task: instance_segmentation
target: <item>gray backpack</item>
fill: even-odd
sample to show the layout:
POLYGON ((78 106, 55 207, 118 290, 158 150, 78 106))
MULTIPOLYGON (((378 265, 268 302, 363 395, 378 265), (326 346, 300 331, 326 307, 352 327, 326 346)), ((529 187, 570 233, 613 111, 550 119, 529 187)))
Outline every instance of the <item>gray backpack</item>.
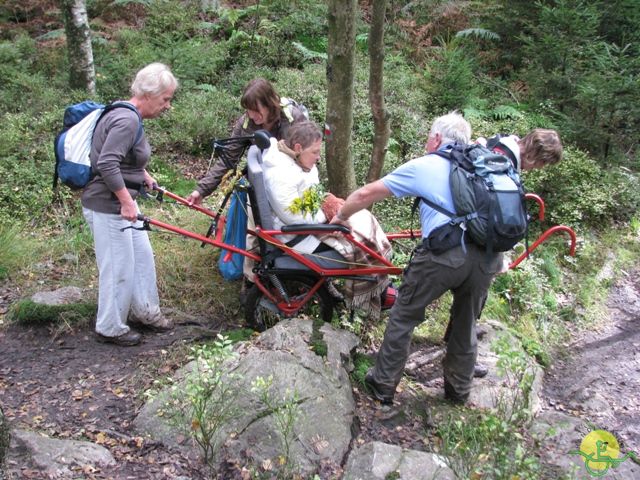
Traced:
POLYGON ((455 144, 449 152, 434 152, 438 155, 450 161, 450 185, 455 212, 451 212, 425 198, 416 198, 415 208, 420 200, 451 219, 448 223, 434 230, 430 235, 430 242, 433 250, 445 251, 460 242, 464 249, 465 232, 473 243, 486 248, 487 253, 507 251, 514 247, 518 242, 525 238, 528 230, 528 218, 525 202, 524 189, 511 160, 504 155, 492 151, 481 145, 476 144, 470 145, 455 144))

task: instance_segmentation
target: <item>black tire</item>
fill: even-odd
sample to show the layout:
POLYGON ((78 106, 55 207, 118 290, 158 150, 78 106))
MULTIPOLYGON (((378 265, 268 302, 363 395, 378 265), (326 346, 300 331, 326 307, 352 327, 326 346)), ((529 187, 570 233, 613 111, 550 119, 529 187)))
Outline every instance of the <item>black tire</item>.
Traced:
MULTIPOLYGON (((263 331, 273 326, 282 319, 287 317, 274 306, 264 295, 257 285, 253 285, 247 292, 245 307, 245 318, 247 325, 259 331, 263 331)), ((319 318, 326 322, 330 322, 333 316, 334 300, 324 285, 314 294, 312 299, 290 316, 306 315, 312 318, 319 318)), ((292 299, 303 297, 315 284, 317 280, 307 276, 299 275, 277 275, 288 296, 292 299)), ((264 282, 273 291, 277 298, 281 298, 277 291, 266 278, 264 282)))

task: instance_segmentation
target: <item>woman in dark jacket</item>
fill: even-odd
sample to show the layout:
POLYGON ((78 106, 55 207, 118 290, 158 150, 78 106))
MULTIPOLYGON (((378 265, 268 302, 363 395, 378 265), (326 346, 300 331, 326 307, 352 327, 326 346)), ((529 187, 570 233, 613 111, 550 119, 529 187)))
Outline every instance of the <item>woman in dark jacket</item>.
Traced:
MULTIPOLYGON (((304 111, 290 100, 279 96, 270 82, 262 78, 258 78, 249 82, 245 88, 240 103, 245 112, 236 122, 231 134, 232 137, 251 135, 258 130, 267 130, 271 136, 279 140, 285 138, 290 125, 307 119, 304 111)), ((227 164, 220 159, 216 162, 211 170, 199 181, 197 187, 187 198, 192 204, 200 204, 204 197, 208 196, 217 188, 226 172, 230 169, 236 167, 240 160, 244 149, 242 145, 228 149, 227 164)))

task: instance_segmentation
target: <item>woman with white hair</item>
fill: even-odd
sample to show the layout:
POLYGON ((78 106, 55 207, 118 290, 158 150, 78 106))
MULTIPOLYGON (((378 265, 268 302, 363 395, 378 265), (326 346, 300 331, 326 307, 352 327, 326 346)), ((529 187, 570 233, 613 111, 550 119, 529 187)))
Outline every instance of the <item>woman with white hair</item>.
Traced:
POLYGON ((132 97, 127 101, 117 102, 119 108, 110 108, 100 118, 93 135, 90 157, 93 176, 82 195, 83 214, 92 231, 99 274, 99 288, 96 333, 99 341, 126 346, 139 344, 142 336, 130 328, 127 322, 140 324, 151 330, 164 331, 172 329, 172 323, 162 315, 160 309, 153 252, 146 232, 125 227, 140 226, 137 220, 138 209, 136 198, 144 186, 152 187, 155 182, 146 169, 152 152, 143 129, 143 119, 156 118, 169 108, 178 82, 166 65, 153 62, 138 72, 131 86, 132 97))

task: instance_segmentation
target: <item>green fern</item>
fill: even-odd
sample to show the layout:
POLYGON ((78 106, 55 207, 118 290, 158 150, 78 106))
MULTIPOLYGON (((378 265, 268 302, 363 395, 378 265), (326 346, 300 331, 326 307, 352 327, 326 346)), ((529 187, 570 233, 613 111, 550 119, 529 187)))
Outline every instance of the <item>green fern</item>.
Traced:
POLYGON ((113 6, 126 6, 132 4, 137 4, 145 6, 149 6, 152 2, 152 0, 115 0, 110 4, 113 6))
POLYGON ((298 42, 292 42, 293 47, 300 53, 305 60, 314 60, 316 59, 327 60, 327 54, 323 52, 318 52, 310 49, 306 47, 302 44, 298 42))
POLYGON ((38 41, 42 41, 53 40, 61 38, 65 35, 65 30, 63 29, 57 29, 48 32, 38 37, 37 38, 38 41))
POLYGON ((466 119, 470 121, 481 119, 487 118, 487 111, 474 107, 468 106, 463 109, 463 114, 466 119))
POLYGON ((356 35, 356 43, 357 47, 363 51, 366 51, 368 47, 368 33, 361 33, 356 35))
POLYGON ((476 39, 489 40, 495 40, 497 41, 501 39, 500 35, 492 31, 482 28, 470 28, 468 29, 462 30, 456 33, 454 37, 460 38, 464 38, 471 37, 476 39))
POLYGON ((516 119, 522 118, 522 113, 518 110, 512 106, 508 105, 498 105, 491 111, 491 115, 495 120, 516 119))
POLYGON ((218 29, 219 25, 215 24, 215 23, 204 21, 197 23, 197 26, 198 30, 210 31, 214 31, 218 29))

